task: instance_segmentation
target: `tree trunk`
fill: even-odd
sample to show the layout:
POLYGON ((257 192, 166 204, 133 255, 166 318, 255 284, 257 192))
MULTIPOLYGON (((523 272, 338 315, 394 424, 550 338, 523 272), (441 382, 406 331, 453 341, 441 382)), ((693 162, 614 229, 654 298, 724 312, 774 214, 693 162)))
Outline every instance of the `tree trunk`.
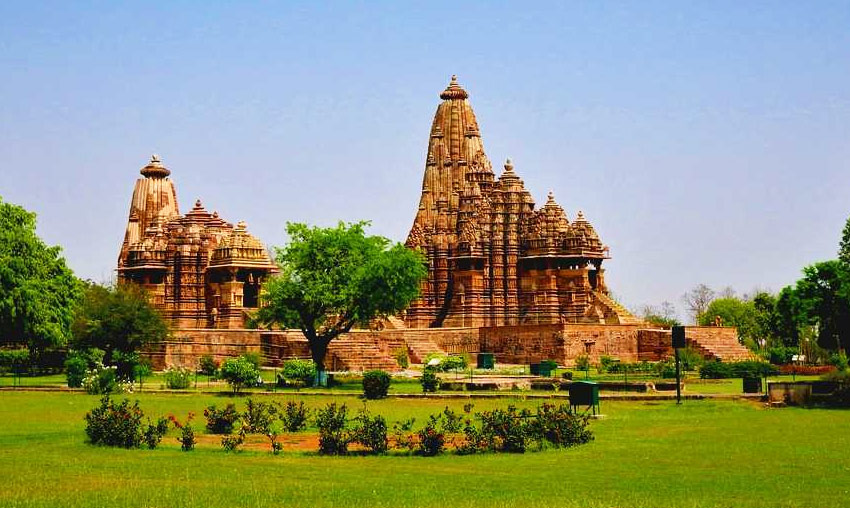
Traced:
POLYGON ((327 387, 327 375, 324 362, 328 349, 329 341, 315 335, 312 339, 308 338, 308 342, 310 347, 312 358, 315 364, 317 373, 314 382, 315 386, 327 387))

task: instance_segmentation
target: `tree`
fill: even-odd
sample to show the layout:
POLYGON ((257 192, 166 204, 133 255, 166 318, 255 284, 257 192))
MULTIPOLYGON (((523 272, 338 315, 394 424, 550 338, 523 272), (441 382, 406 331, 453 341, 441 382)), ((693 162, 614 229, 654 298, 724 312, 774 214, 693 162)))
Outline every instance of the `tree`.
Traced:
POLYGON ((677 319, 674 305, 670 302, 665 300, 661 303, 660 307, 658 307, 647 305, 643 308, 641 313, 643 320, 653 325, 665 328, 670 328, 681 324, 679 320, 677 319))
POLYGON ((700 322, 701 316, 705 313, 708 306, 715 298, 715 293, 711 288, 704 284, 700 284, 692 290, 684 294, 682 298, 693 317, 695 323, 700 322))
POLYGON ((48 247, 36 234, 36 216, 21 207, 3 201, 0 197, 0 341, 9 344, 27 344, 35 362, 45 349, 65 345, 69 339, 74 307, 80 294, 80 284, 61 256, 60 246, 48 247))
POLYGON ((72 328, 73 332, 73 344, 76 349, 97 348, 104 351, 104 364, 117 366, 119 376, 131 380, 134 376, 134 368, 139 362, 138 352, 146 345, 164 340, 169 336, 169 327, 155 308, 149 303, 146 293, 139 286, 132 284, 119 284, 110 287, 89 283, 75 315, 72 328))
POLYGON ((806 321, 800 309, 800 301, 792 286, 783 287, 776 299, 776 313, 773 325, 773 332, 785 347, 795 347, 800 345, 800 327, 806 321))
POLYGON ((400 312, 418 295, 420 282, 427 274, 424 257, 419 253, 379 236, 367 236, 364 230, 368 222, 348 224, 341 222, 337 226, 329 228, 309 227, 305 224, 287 223, 290 243, 283 248, 276 248, 276 260, 281 272, 263 286, 262 305, 257 314, 258 321, 265 324, 300 329, 307 339, 317 370, 317 380, 324 385, 325 379, 325 358, 329 343, 335 338, 351 330, 356 324, 367 325, 376 318, 386 317, 400 312))
POLYGON ((808 323, 818 327, 818 343, 823 349, 840 350, 850 348, 850 266, 841 261, 834 260, 819 263, 803 268, 804 277, 797 282, 794 292, 799 304, 800 312, 808 323))
POLYGON ((842 233, 842 237, 840 243, 838 255, 839 260, 846 265, 850 266, 850 218, 848 218, 843 229, 842 233))

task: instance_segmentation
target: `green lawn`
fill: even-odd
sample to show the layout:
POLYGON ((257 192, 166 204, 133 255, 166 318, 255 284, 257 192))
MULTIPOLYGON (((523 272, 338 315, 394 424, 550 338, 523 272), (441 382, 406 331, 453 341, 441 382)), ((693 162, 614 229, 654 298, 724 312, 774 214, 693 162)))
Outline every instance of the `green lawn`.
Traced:
MULTIPOLYGON (((98 397, 72 393, 1 392, 0 397, 0 460, 6 472, 0 478, 0 506, 234 507, 239 506, 529 506, 652 507, 755 506, 850 506, 850 410, 767 409, 753 402, 716 400, 688 401, 680 407, 671 402, 603 402, 604 419, 591 423, 597 439, 591 444, 572 449, 508 455, 418 457, 402 456, 329 458, 285 450, 279 457, 257 450, 228 455, 217 447, 182 453, 171 432, 157 451, 98 448, 84 443, 83 414, 97 403, 98 397)), ((203 428, 202 410, 208 403, 225 404, 230 398, 211 395, 146 394, 135 395, 149 414, 199 414, 195 428, 203 428)), ((421 422, 427 414, 440 410, 447 403, 460 409, 464 401, 410 400, 392 399, 369 403, 370 408, 396 421, 413 415, 421 422)), ((364 403, 355 397, 304 396, 312 407, 337 399, 357 409, 364 403)), ((477 400, 475 410, 506 405, 510 400, 477 400)), ((537 402, 516 399, 515 404, 529 407, 537 402)), ((298 395, 274 395, 281 401, 298 395)))

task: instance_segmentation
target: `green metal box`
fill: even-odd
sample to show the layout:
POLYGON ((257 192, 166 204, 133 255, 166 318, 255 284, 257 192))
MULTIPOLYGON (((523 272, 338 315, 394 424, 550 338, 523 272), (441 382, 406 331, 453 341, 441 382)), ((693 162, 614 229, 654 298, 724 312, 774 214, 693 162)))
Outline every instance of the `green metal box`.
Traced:
POLYGON ((569 387, 569 397, 570 405, 575 411, 579 406, 583 406, 593 411, 593 415, 599 413, 599 387, 597 383, 588 381, 573 381, 569 387))
POLYGON ((494 357, 494 353, 478 353, 477 358, 477 368, 482 369, 493 369, 495 364, 494 357))

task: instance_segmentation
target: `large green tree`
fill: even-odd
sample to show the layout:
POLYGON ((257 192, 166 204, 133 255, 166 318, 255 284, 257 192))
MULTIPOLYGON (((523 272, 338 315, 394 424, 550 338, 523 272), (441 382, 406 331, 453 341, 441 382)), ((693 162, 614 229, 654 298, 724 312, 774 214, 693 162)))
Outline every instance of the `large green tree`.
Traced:
POLYGON ((73 346, 77 349, 97 348, 104 351, 103 363, 117 366, 119 375, 125 378, 133 378, 133 369, 139 362, 138 352, 149 344, 159 342, 167 338, 169 334, 169 327, 158 312, 149 302, 146 294, 139 286, 132 284, 122 284, 107 286, 89 283, 75 315, 72 328, 73 332, 73 346))
POLYGON ((46 349, 66 344, 69 338, 74 307, 80 293, 80 284, 66 264, 59 246, 48 247, 36 234, 36 215, 19 206, 3 202, 0 197, 0 342, 8 344, 27 344, 34 358, 46 349))
POLYGON ((325 358, 330 341, 358 325, 367 325, 375 319, 395 314, 406 308, 418 295, 420 283, 427 274, 423 255, 379 236, 367 236, 365 232, 366 222, 348 224, 340 222, 337 226, 328 228, 312 227, 298 223, 287 223, 287 232, 291 240, 284 248, 276 248, 276 260, 281 272, 264 284, 261 307, 256 314, 260 323, 300 329, 308 341, 320 384, 325 380, 325 358))
POLYGON ((839 260, 816 263, 803 269, 803 278, 798 281, 794 291, 797 298, 801 316, 810 324, 818 327, 818 343, 823 349, 834 350, 847 349, 850 345, 850 266, 839 260))

